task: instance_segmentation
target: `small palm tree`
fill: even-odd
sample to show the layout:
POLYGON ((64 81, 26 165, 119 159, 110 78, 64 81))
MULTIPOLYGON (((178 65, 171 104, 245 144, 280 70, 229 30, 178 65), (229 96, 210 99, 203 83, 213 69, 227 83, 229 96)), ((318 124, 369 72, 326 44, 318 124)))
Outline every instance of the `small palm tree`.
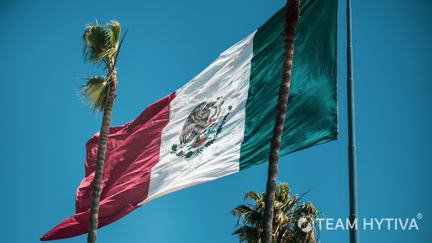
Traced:
POLYGON ((93 191, 90 212, 88 242, 96 242, 96 231, 98 227, 98 220, 99 204, 101 192, 101 184, 103 173, 106 150, 106 146, 108 137, 111 119, 112 108, 116 95, 117 80, 116 71, 116 63, 121 44, 120 37, 121 27, 119 21, 112 21, 103 26, 96 23, 88 24, 85 29, 83 36, 84 44, 84 49, 83 53, 85 60, 95 64, 103 65, 107 72, 107 76, 93 76, 86 79, 87 83, 82 86, 82 94, 89 102, 93 110, 98 112, 102 111, 103 115, 96 160, 96 164, 95 175, 93 181, 93 191))
MULTIPOLYGON (((295 195, 291 197, 289 188, 287 183, 279 183, 275 192, 275 197, 273 221, 272 234, 272 242, 277 243, 315 243, 313 223, 318 215, 318 213, 312 203, 298 203, 302 196, 295 195), (307 225, 299 225, 299 219, 303 217, 306 221, 302 224, 310 224, 311 230, 304 230, 307 225)), ((244 200, 252 200, 253 204, 247 203, 240 205, 232 210, 232 214, 238 218, 237 224, 238 228, 232 233, 239 236, 240 242, 255 243, 262 243, 263 239, 264 227, 265 193, 259 193, 251 191, 245 194, 244 200)))

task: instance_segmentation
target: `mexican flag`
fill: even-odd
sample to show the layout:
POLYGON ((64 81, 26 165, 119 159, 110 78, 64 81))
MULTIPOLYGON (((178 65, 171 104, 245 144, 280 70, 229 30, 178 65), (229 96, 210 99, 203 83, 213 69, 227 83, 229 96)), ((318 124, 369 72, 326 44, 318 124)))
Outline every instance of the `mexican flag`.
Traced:
MULTIPOLYGON (((126 124, 110 128, 102 187, 99 217, 100 227, 111 223, 151 200, 168 193, 235 173, 247 168, 267 161, 275 118, 275 112, 284 59, 284 24, 285 10, 281 9, 261 27, 225 51, 203 71, 179 89, 149 106, 134 120, 126 124)), ((336 139, 338 134, 337 111, 337 0, 302 0, 300 20, 296 29, 291 87, 282 141, 281 156, 286 154, 336 139)), ((65 220, 42 236, 41 240, 60 239, 86 233, 88 229, 89 214, 98 140, 97 134, 88 141, 86 148, 85 176, 76 192, 76 214, 65 220)))

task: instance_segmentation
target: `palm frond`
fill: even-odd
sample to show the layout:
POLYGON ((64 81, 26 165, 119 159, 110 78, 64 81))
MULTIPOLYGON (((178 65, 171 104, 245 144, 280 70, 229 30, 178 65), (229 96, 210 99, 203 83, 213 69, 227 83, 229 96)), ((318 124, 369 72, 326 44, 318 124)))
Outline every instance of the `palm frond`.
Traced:
POLYGON ((296 213, 297 217, 301 216, 305 216, 305 215, 311 218, 315 218, 319 216, 319 212, 311 202, 306 202, 308 203, 302 203, 298 205, 297 206, 295 210, 295 215, 296 213))
POLYGON ((239 218, 239 223, 241 220, 243 224, 247 224, 254 225, 256 226, 261 224, 263 216, 263 212, 262 212, 258 209, 255 208, 250 205, 244 204, 242 204, 232 210, 231 213, 239 218))
POLYGON ((250 192, 246 192, 244 196, 244 200, 251 199, 253 200, 258 208, 264 208, 264 200, 265 198, 263 194, 252 191, 248 191, 250 192))
POLYGON ((120 34, 120 23, 116 21, 111 21, 110 23, 104 26, 97 24, 92 23, 87 25, 83 34, 84 46, 83 53, 85 60, 95 63, 105 63, 108 68, 112 65, 118 49, 118 45, 120 34))
POLYGON ((81 95, 91 106, 94 111, 101 111, 104 109, 105 105, 108 95, 109 91, 109 87, 108 82, 104 76, 94 76, 87 78, 88 82, 84 85, 81 88, 81 95))
POLYGON ((244 226, 242 226, 235 230, 232 234, 234 235, 238 235, 240 240, 240 242, 255 243, 261 242, 260 241, 261 229, 257 229, 256 227, 244 226))
POLYGON ((278 183, 278 185, 275 192, 275 201, 284 202, 286 202, 288 199, 290 195, 290 191, 289 188, 288 183, 278 183))
POLYGON ((111 31, 112 33, 111 38, 112 46, 116 48, 117 50, 119 43, 121 30, 121 26, 119 22, 116 20, 111 20, 107 25, 107 26, 111 31))

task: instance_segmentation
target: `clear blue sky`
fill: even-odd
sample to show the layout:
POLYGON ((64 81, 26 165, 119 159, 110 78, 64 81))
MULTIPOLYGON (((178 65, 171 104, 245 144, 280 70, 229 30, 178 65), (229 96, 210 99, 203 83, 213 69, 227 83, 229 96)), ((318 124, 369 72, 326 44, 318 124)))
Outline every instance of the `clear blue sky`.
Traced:
MULTIPOLYGON (((99 129, 101 116, 93 113, 76 97, 77 89, 82 83, 81 76, 103 73, 83 61, 81 36, 85 25, 97 18, 101 24, 115 18, 130 29, 118 63, 119 90, 113 114, 113 124, 118 125, 133 119, 149 104, 181 86, 203 69, 221 52, 254 30, 284 4, 283 0, 156 1, 21 1, 3 0, 0 4, 0 47, 1 163, 1 242, 38 242, 39 237, 53 226, 73 213, 75 190, 84 174, 85 143, 90 136, 99 129)), ((432 154, 431 77, 432 29, 431 2, 427 0, 404 1, 399 0, 353 2, 358 151, 359 203, 360 217, 415 217, 418 212, 425 216, 418 222, 420 231, 360 231, 361 242, 430 242, 430 230, 432 226, 432 201, 431 188, 432 154)), ((211 182, 173 193, 153 201, 122 219, 98 231, 100 242, 137 242, 160 243, 207 242, 239 242, 231 233, 237 220, 230 215, 230 210, 242 202, 243 193, 249 190, 264 191, 267 163, 246 171, 211 182)), ((305 200, 311 200, 326 217, 346 217, 348 213, 346 110, 345 23, 345 2, 341 1, 339 9, 339 90, 340 140, 292 154, 281 159, 279 180, 288 181, 294 193, 302 193, 311 189, 305 200)), ((321 242, 341 243, 348 242, 348 231, 321 231, 321 242)), ((85 242, 85 235, 61 242, 85 242)))

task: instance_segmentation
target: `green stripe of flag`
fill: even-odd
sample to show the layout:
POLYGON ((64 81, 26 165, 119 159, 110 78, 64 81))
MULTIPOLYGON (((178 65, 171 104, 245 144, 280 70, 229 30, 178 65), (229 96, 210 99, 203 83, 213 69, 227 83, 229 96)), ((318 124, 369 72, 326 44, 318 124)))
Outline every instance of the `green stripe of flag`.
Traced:
MULTIPOLYGON (((296 32, 291 87, 282 142, 281 155, 283 155, 315 145, 336 139, 338 134, 337 115, 337 0, 320 1, 308 0, 303 0, 301 7, 301 16, 296 32)), ((253 55, 246 111, 244 141, 241 146, 240 159, 240 170, 267 161, 275 118, 275 112, 284 56, 283 35, 285 10, 281 9, 256 32, 253 42, 253 55)))

